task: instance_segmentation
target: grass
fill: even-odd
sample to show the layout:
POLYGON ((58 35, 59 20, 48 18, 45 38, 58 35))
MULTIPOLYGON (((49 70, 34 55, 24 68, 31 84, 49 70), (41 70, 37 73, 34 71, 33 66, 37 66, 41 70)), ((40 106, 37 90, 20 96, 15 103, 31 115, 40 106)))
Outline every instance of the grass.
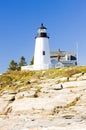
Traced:
POLYGON ((86 66, 74 66, 74 67, 60 68, 56 68, 48 70, 46 72, 47 77, 51 78, 62 77, 67 77, 68 78, 75 74, 80 73, 86 73, 86 66))
POLYGON ((42 87, 40 86, 35 86, 37 94, 39 92, 41 92, 42 87))
MULTIPOLYGON (((0 76, 0 92, 4 91, 5 90, 14 90, 18 89, 22 86, 25 86, 23 87, 27 86, 26 89, 30 89, 28 88, 32 86, 30 84, 26 84, 26 81, 30 81, 31 79, 35 79, 37 84, 39 84, 40 80, 43 79, 41 80, 46 79, 53 79, 57 77, 66 77, 68 78, 75 74, 80 73, 86 73, 86 66, 75 66, 75 67, 59 68, 53 68, 45 71, 45 75, 43 77, 43 71, 8 71, 4 73, 1 75, 0 76)), ((60 82, 59 80, 58 82, 60 82)), ((34 82, 33 84, 35 84, 34 82)))
POLYGON ((78 100, 79 102, 80 98, 81 97, 76 97, 74 100, 66 105, 66 108, 68 108, 72 106, 75 106, 78 100))
POLYGON ((73 101, 69 103, 65 106, 57 106, 53 109, 52 114, 53 115, 57 114, 62 110, 66 108, 68 108, 76 105, 76 103, 80 100, 80 96, 78 97, 76 97, 73 101))

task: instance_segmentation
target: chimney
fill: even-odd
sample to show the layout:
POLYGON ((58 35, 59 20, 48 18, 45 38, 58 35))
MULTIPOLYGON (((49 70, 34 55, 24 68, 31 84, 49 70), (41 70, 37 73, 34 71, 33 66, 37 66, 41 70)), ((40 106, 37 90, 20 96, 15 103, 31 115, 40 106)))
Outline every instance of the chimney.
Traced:
POLYGON ((60 47, 58 50, 58 62, 60 62, 60 47))

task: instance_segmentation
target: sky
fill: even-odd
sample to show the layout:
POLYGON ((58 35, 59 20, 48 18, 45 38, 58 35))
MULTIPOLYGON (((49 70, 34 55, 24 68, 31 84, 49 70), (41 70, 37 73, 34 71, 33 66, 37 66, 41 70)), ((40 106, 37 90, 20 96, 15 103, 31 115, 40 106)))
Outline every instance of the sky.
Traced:
POLYGON ((49 40, 50 50, 51 51, 57 51, 59 47, 61 51, 72 51, 76 53, 77 49, 77 44, 78 46, 78 64, 81 65, 86 65, 86 58, 85 60, 86 52, 86 0, 0 0, 0 73, 2 73, 8 70, 11 59, 18 63, 22 55, 23 56, 24 56, 28 64, 29 64, 34 54, 35 42, 35 37, 37 33, 37 30, 41 23, 43 23, 45 27, 47 27, 48 34, 50 38, 49 40))

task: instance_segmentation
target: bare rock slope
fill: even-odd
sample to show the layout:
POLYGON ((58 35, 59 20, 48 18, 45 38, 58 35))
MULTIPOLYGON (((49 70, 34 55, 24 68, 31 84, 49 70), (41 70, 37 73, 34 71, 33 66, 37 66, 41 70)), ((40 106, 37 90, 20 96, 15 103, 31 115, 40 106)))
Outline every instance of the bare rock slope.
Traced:
MULTIPOLYGON (((59 78, 51 79, 44 79, 46 80, 40 79, 42 80, 38 83, 35 83, 35 86, 38 86, 38 88, 34 87, 31 87, 28 91, 28 88, 26 92, 26 90, 20 91, 16 93, 9 92, 7 91, 3 92, 0 96, 0 130, 67 130, 85 130, 86 128, 86 82, 85 75, 81 76, 76 80, 75 81, 76 76, 75 74, 75 76, 71 78, 68 82, 64 82, 65 80, 65 78, 60 78, 59 80, 63 82, 57 83, 58 79, 59 78)), ((33 85, 33 83, 35 81, 31 81, 33 85)))

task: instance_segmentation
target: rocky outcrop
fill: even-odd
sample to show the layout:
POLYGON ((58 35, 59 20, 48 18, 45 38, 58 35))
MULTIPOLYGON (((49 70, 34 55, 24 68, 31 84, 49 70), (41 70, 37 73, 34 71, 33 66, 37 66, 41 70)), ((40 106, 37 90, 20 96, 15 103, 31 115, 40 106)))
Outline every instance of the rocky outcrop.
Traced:
MULTIPOLYGON (((43 80, 43 78, 39 83, 39 84, 34 80, 26 83, 26 84, 30 84, 32 85, 30 89, 19 91, 16 93, 9 93, 9 91, 5 92, 2 93, 0 99, 0 130, 67 130, 65 129, 72 130, 85 130, 86 128, 86 80, 84 79, 79 81, 77 80, 71 81, 73 80, 65 81, 68 79, 64 78, 57 78, 53 79, 47 79, 43 80), (34 95, 37 94, 37 96, 34 95), (60 81, 59 83, 57 82, 60 81)), ((76 78, 77 76, 78 75, 74 76, 71 78, 76 78)), ((79 74, 78 77, 79 78, 80 78, 79 74)))

